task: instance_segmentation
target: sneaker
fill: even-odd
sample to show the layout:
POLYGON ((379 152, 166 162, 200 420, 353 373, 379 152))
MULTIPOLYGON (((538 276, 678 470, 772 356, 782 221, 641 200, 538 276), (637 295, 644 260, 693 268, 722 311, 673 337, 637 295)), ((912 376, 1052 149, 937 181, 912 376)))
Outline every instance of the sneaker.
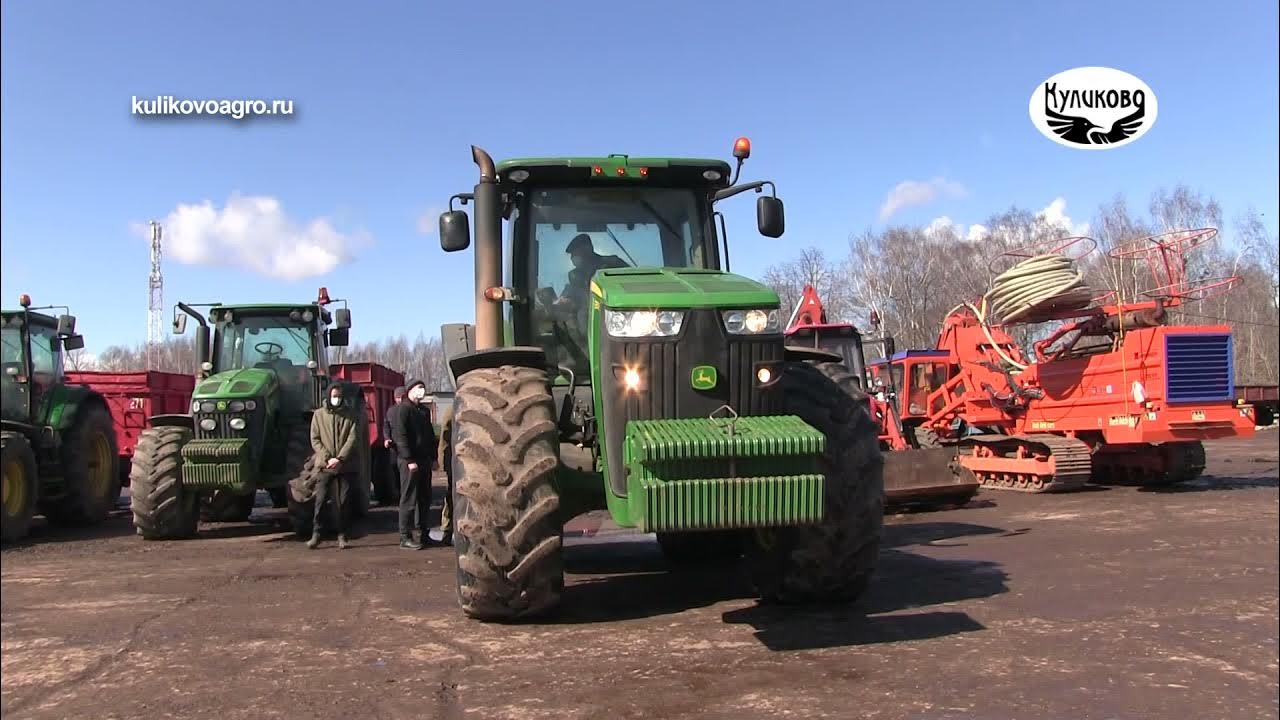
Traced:
POLYGON ((411 537, 403 537, 400 542, 399 546, 401 549, 414 550, 420 550, 423 546, 411 537))
POLYGON ((309 549, 315 549, 320 543, 320 537, 318 533, 314 533, 311 537, 306 544, 309 549))
POLYGON ((344 550, 348 548, 346 536, 343 534, 339 534, 337 540, 337 548, 340 550, 344 550))

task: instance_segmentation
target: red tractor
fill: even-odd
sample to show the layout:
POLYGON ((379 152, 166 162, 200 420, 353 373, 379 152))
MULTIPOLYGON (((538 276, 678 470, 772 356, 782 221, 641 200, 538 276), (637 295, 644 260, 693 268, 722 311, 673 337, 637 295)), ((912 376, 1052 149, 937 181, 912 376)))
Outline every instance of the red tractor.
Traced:
MULTIPOLYGON (((915 390, 897 391, 904 386, 900 377, 890 377, 891 372, 899 375, 908 362, 915 366, 916 356, 931 354, 913 351, 894 355, 892 338, 887 336, 866 340, 853 324, 829 322, 819 295, 812 286, 806 286, 786 329, 787 345, 807 347, 825 351, 841 357, 847 366, 859 374, 868 390, 871 414, 878 422, 881 448, 885 453, 885 492, 887 506, 965 504, 978 492, 980 486, 976 478, 959 464, 956 447, 945 447, 934 432, 918 422, 924 418, 915 400, 924 401, 929 393, 921 395, 915 390), (881 345, 885 355, 894 357, 892 372, 883 361, 868 368, 865 362, 864 343, 881 345)), ((944 364, 947 356, 944 352, 941 357, 944 364)))
POLYGON ((1231 327, 1169 324, 1172 309, 1227 290, 1238 278, 1187 279, 1186 253, 1217 235, 1214 229, 1170 232, 1128 243, 1110 252, 1112 260, 1145 260, 1158 286, 1137 301, 1126 301, 1113 292, 1095 297, 1074 265, 1094 248, 1091 238, 1073 238, 1009 253, 1018 262, 995 279, 991 291, 976 303, 959 305, 946 318, 934 351, 895 355, 889 368, 895 388, 906 382, 904 423, 918 424, 919 431, 959 448, 961 462, 985 487, 1032 492, 1076 490, 1088 481, 1157 485, 1183 482, 1197 477, 1206 465, 1202 440, 1253 434, 1253 409, 1234 397, 1231 327), (1060 325, 1032 345, 1034 356, 1027 358, 1008 331, 1017 326, 1056 323, 1060 325))

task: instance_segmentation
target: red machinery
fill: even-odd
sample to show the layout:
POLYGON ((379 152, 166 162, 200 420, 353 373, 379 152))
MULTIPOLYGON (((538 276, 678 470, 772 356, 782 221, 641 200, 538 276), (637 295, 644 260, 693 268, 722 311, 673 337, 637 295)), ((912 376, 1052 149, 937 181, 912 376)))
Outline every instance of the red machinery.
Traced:
MULTIPOLYGON (((814 287, 806 286, 786 330, 789 345, 820 349, 841 357, 847 366, 860 375, 865 387, 869 388, 869 409, 879 424, 881 449, 886 452, 885 487, 887 504, 891 506, 914 504, 963 504, 973 497, 980 487, 976 479, 957 463, 956 448, 943 447, 936 435, 918 424, 904 425, 899 398, 891 389, 902 384, 881 383, 878 392, 871 385, 874 376, 866 372, 863 337, 851 323, 830 323, 820 299, 814 287)), ((893 354, 892 338, 867 341, 883 343, 885 354, 893 354)))
POLYGON ((112 416, 120 459, 121 485, 127 485, 135 446, 140 433, 148 427, 147 421, 152 415, 189 413, 195 380, 192 375, 157 371, 115 372, 85 371, 65 373, 67 384, 90 386, 107 401, 112 416))
POLYGON ((961 450, 961 462, 986 487, 1034 492, 1070 491, 1090 480, 1166 484, 1197 478, 1205 464, 1202 440, 1253 434, 1253 409, 1235 400, 1231 330, 1229 326, 1167 326, 1169 309, 1227 290, 1237 278, 1186 280, 1186 253, 1216 235, 1216 229, 1173 232, 1128 243, 1111 252, 1112 260, 1146 260, 1158 286, 1137 303, 1117 299, 1115 292, 1092 298, 1075 269, 1069 254, 1088 238, 1070 238, 1045 247, 1006 254, 1023 260, 1000 276, 981 303, 961 305, 946 317, 936 348, 946 354, 947 380, 925 398, 921 424, 961 450), (1034 345, 1034 359, 1027 359, 1005 328, 1057 321, 1063 324, 1034 345))

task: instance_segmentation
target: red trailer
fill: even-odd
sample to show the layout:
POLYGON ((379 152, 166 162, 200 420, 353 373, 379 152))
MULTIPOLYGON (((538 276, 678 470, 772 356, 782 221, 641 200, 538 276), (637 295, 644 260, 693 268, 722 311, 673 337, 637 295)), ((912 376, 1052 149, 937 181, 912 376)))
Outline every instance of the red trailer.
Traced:
POLYGON ((111 411, 121 461, 119 465, 122 485, 127 485, 135 445, 140 434, 147 426, 147 418, 160 414, 189 414, 195 378, 191 375, 156 371, 116 372, 83 371, 66 373, 67 384, 87 385, 105 398, 111 411))
POLYGON ((1234 385, 1234 392, 1237 404, 1253 406, 1256 425, 1260 427, 1272 425, 1280 411, 1280 386, 1274 385, 1234 385))
POLYGON ((331 378, 359 385, 363 389, 370 439, 370 470, 375 496, 379 503, 384 505, 398 503, 399 491, 392 468, 390 455, 384 446, 383 420, 388 409, 393 403, 393 391, 406 382, 403 374, 376 363, 361 362, 329 365, 331 378))

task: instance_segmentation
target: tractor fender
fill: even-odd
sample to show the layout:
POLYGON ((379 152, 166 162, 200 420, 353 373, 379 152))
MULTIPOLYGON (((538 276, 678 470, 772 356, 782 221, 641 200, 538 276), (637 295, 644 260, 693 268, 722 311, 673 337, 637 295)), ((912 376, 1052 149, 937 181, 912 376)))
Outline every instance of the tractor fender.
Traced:
POLYGON ((181 427, 194 430, 194 419, 192 415, 188 414, 162 414, 148 417, 148 422, 150 427, 181 427))
POLYGON ((48 418, 48 425, 58 432, 63 433, 74 427, 82 410, 91 407, 98 407, 110 416, 110 407, 102 395, 86 386, 69 386, 64 386, 52 397, 48 418))
POLYGON ((534 346, 513 346, 472 351, 457 355, 449 359, 449 365, 454 377, 459 378, 466 373, 479 369, 492 369, 504 366, 528 367, 543 370, 547 369, 547 362, 545 352, 542 348, 534 346))
POLYGON ((799 346, 784 346, 784 359, 788 361, 814 361, 820 363, 835 363, 844 362, 844 358, 840 355, 828 351, 815 348, 799 346))

